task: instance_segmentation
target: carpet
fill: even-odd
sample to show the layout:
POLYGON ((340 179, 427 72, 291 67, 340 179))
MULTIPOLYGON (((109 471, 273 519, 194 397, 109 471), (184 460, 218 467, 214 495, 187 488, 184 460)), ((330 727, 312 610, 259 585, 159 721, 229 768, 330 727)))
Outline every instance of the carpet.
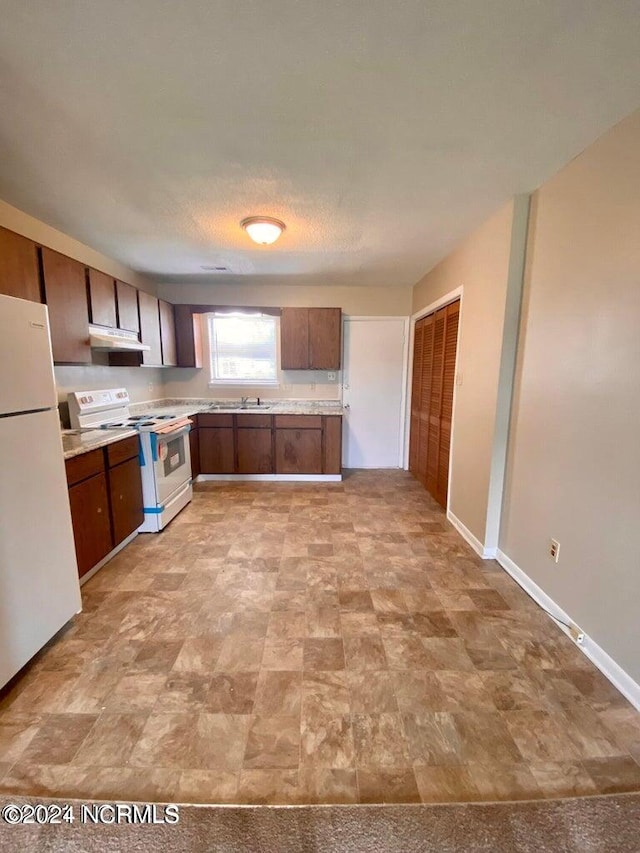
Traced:
MULTIPOLYGON (((640 850, 640 792, 569 799, 516 802, 414 805, 302 806, 180 806, 178 824, 135 825, 126 823, 93 825, 79 822, 81 801, 71 801, 76 822, 45 826, 30 825, 10 826, 0 819, 0 850, 5 851, 46 851, 52 853, 102 853, 106 851, 142 852, 185 851, 225 853, 398 853, 570 853, 636 853, 640 850)), ((0 800, 0 815, 8 802, 50 804, 51 800, 14 798, 0 800)), ((156 819, 164 819, 163 807, 159 805, 156 819)))

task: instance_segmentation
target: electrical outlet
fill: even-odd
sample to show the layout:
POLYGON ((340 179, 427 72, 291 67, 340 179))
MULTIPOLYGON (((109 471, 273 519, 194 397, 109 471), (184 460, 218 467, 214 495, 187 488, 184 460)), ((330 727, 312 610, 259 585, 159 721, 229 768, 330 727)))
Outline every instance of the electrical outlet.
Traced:
POLYGON ((309 387, 311 391, 315 391, 316 389, 316 384, 314 381, 312 384, 311 382, 309 387))
POLYGON ((556 564, 559 562, 560 543, 555 539, 551 539, 549 547, 549 554, 556 564))
POLYGON ((284 384, 281 386, 283 391, 291 391, 292 389, 292 385, 290 384, 284 384))
POLYGON ((327 376, 327 380, 330 382, 335 381, 336 379, 336 373, 334 372, 328 372, 327 376))

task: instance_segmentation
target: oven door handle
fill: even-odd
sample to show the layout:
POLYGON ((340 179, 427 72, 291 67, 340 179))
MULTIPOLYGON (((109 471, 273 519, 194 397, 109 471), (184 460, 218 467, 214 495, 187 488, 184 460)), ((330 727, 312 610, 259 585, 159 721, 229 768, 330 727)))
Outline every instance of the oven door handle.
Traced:
POLYGON ((150 434, 152 459, 155 464, 160 460, 159 444, 163 440, 166 442, 173 440, 181 436, 189 433, 191 429, 191 422, 187 423, 189 424, 183 425, 176 429, 162 433, 152 432, 150 434))
POLYGON ((167 436, 176 436, 189 431, 193 422, 190 420, 185 419, 175 426, 168 426, 154 431, 154 433, 160 437, 167 436))

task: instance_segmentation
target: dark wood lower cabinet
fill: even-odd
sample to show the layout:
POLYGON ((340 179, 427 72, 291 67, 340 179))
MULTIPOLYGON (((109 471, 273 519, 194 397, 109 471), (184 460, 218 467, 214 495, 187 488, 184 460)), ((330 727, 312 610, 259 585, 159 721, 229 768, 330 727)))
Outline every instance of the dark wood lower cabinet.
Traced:
POLYGON ((253 429, 249 428, 237 428, 237 474, 271 474, 274 470, 274 465, 272 443, 272 430, 268 428, 253 429))
POLYGON ((235 473, 234 431, 232 427, 205 427, 199 429, 200 469, 202 474, 229 473, 235 473))
POLYGON ((340 474, 342 470, 342 417, 338 416, 326 416, 323 418, 324 426, 324 460, 323 473, 328 474, 340 474))
POLYGON ((83 576, 142 524, 144 517, 140 466, 138 457, 139 443, 135 436, 66 460, 66 470, 72 521, 79 575, 83 576))
POLYGON ((139 527, 144 520, 142 489, 139 462, 137 458, 132 458, 109 470, 109 492, 114 545, 119 544, 139 527))
POLYGON ((191 435, 192 469, 194 477, 204 474, 341 474, 342 417, 313 415, 225 414, 205 414, 196 416, 196 426, 191 435))
POLYGON ((200 460, 199 437, 199 429, 197 428, 192 428, 189 434, 190 444, 190 450, 192 474, 192 478, 196 478, 201 473, 200 460))
POLYGON ((111 551, 113 547, 106 476, 103 472, 69 488, 69 495, 79 576, 82 577, 111 551))
POLYGON ((276 434, 276 473, 289 474, 322 474, 322 429, 277 429, 276 434))

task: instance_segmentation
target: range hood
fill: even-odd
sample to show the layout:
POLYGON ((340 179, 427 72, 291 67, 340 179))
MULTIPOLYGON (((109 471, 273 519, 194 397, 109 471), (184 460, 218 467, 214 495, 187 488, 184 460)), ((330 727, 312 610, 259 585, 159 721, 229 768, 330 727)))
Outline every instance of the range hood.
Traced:
POLYGON ((98 351, 136 351, 141 352, 150 350, 150 346, 141 343, 135 333, 124 330, 116 329, 112 329, 89 325, 89 342, 92 349, 98 351))

